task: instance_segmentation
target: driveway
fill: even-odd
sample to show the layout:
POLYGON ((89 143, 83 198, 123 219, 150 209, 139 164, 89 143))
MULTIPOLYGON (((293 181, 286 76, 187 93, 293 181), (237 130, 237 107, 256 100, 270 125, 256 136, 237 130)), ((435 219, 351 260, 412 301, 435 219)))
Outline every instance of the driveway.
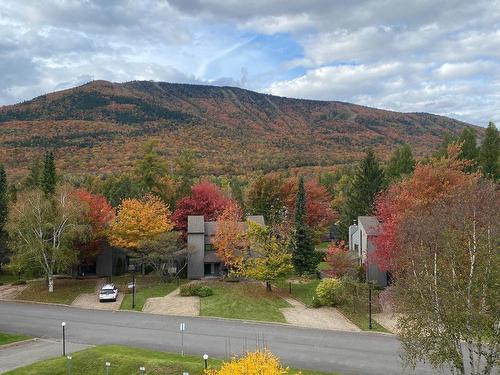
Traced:
MULTIPOLYGON (((399 356, 401 349, 399 341, 393 335, 359 332, 346 332, 310 329, 276 324, 268 324, 222 319, 195 317, 179 317, 129 312, 93 311, 71 307, 10 302, 0 302, 0 331, 13 332, 34 336, 57 339, 61 336, 61 321, 67 322, 67 337, 69 341, 88 345, 117 344, 154 349, 172 352, 180 352, 181 344, 179 325, 182 321, 187 324, 184 336, 184 348, 186 353, 200 356, 205 353, 211 356, 223 358, 228 351, 239 355, 247 348, 255 347, 259 341, 264 343, 289 366, 329 371, 337 371, 347 375, 351 374, 364 375, 399 375, 403 373, 399 356), (228 337, 232 347, 228 350, 228 337)), ((418 366, 415 374, 435 374, 429 367, 418 366)))
MULTIPOLYGON (((42 339, 36 339, 9 346, 4 348, 0 347, 0 373, 6 372, 21 367, 31 364, 35 362, 55 357, 62 355, 62 346, 61 341, 42 339)), ((73 352, 85 349, 91 346, 88 345, 80 344, 70 342, 66 342, 66 353, 69 354, 73 352)))
POLYGON ((358 327, 351 322, 342 314, 336 309, 332 307, 313 308, 309 308, 302 303, 292 298, 283 298, 294 307, 280 309, 288 323, 302 327, 346 331, 357 332, 361 331, 358 327))
POLYGON ((113 311, 119 310, 122 302, 124 298, 124 293, 119 293, 117 300, 114 302, 100 302, 98 298, 97 292, 95 293, 87 293, 81 294, 73 301, 72 306, 88 309, 106 310, 113 311))
POLYGON ((164 297, 160 297, 148 298, 141 311, 149 313, 165 315, 190 316, 198 316, 200 312, 200 298, 195 296, 187 297, 183 297, 179 295, 180 289, 178 288, 164 297))

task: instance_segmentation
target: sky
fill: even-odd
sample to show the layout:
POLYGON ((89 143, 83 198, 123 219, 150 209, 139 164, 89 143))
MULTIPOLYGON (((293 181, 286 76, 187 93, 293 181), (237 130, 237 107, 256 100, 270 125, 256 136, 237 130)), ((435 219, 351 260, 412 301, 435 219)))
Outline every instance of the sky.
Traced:
POLYGON ((500 124, 500 0, 385 0, 367 1, 345 0, 166 0, 162 1, 88 0, 77 1, 47 0, 0 0, 0 105, 13 104, 46 93, 101 79, 117 82, 144 80, 236 86, 265 93, 296 98, 345 101, 380 108, 406 112, 428 112, 448 116, 485 127, 490 120, 500 124))

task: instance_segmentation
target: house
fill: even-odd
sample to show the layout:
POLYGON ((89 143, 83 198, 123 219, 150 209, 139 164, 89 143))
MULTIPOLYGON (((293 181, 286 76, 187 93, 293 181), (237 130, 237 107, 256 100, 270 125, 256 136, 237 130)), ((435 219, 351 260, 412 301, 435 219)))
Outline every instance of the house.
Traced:
POLYGON ((112 246, 105 240, 100 240, 98 243, 98 251, 93 255, 87 256, 86 258, 81 260, 79 264, 72 270, 73 276, 101 276, 99 277, 108 276, 121 275, 127 271, 129 262, 129 254, 126 250, 112 246))
POLYGON ((366 280, 371 281, 380 286, 385 287, 388 283, 388 273, 381 271, 377 265, 370 261, 370 256, 375 250, 374 238, 380 233, 380 224, 377 218, 373 216, 359 216, 356 224, 349 226, 349 249, 355 256, 361 264, 365 265, 366 273, 366 280))
MULTIPOLYGON (((188 216, 187 240, 188 260, 187 272, 189 279, 198 279, 207 276, 214 276, 219 275, 225 271, 225 267, 214 250, 212 243, 217 227, 217 222, 205 221, 204 216, 188 216)), ((265 225, 263 215, 247 216, 247 221, 253 221, 259 224, 265 225)), ((242 226, 246 226, 246 222, 242 222, 242 226)))

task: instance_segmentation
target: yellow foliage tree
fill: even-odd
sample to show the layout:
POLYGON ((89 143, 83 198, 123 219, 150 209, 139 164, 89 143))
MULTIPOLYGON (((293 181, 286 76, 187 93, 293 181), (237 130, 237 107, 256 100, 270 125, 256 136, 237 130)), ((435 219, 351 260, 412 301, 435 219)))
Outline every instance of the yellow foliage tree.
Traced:
POLYGON ((171 220, 171 215, 168 206, 162 202, 159 198, 153 195, 148 195, 143 200, 133 199, 124 199, 119 206, 117 215, 111 224, 109 237, 111 242, 114 246, 136 249, 141 241, 152 239, 163 233, 173 230, 173 224, 171 220))
POLYGON ((218 256, 225 264, 233 274, 239 274, 242 270, 244 261, 247 255, 249 247, 244 227, 240 220, 242 219, 241 210, 235 202, 229 204, 218 218, 216 232, 212 243, 218 256))
MULTIPOLYGON (((249 353, 244 357, 239 359, 235 358, 229 362, 223 364, 220 370, 210 369, 205 371, 205 375, 283 375, 290 374, 289 369, 282 366, 277 356, 266 350, 264 351, 258 351, 249 353)), ((300 375, 300 371, 299 373, 295 373, 295 375, 300 375)))
POLYGON ((288 239, 279 237, 271 228, 263 226, 255 222, 249 221, 247 233, 251 249, 252 255, 245 260, 244 271, 244 276, 266 282, 267 291, 271 291, 271 286, 270 282, 285 276, 293 270, 292 260, 292 256, 288 250, 289 246, 288 239))

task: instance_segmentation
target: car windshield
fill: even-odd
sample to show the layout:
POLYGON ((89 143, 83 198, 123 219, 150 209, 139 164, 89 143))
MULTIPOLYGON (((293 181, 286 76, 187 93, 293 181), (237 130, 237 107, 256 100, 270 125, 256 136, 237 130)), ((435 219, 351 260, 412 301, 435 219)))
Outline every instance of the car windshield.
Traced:
POLYGON ((102 289, 100 293, 103 294, 107 295, 108 294, 114 294, 114 290, 110 289, 102 289))

